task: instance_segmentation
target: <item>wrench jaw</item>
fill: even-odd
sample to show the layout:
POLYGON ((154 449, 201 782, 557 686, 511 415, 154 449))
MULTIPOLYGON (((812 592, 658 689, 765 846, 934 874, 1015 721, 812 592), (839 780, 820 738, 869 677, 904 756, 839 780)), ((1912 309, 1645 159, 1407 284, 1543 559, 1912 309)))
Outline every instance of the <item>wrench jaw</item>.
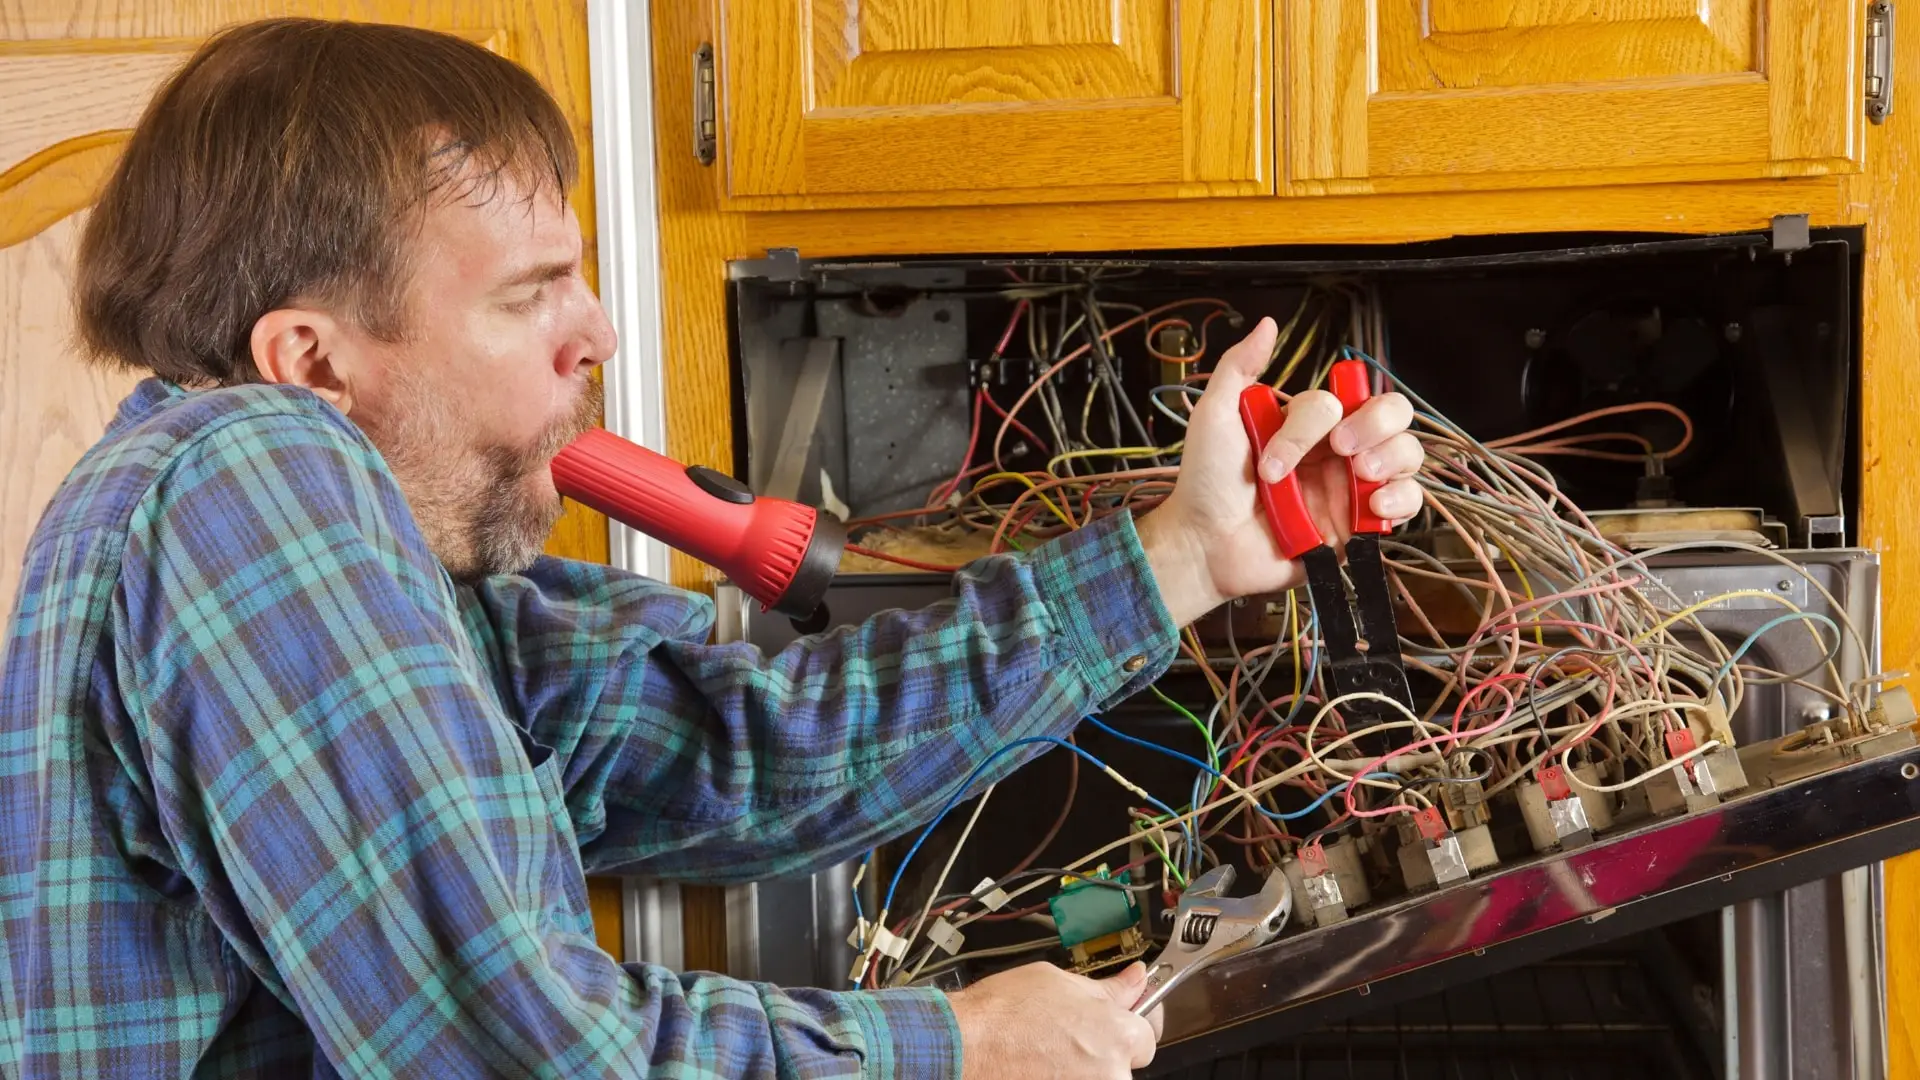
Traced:
POLYGON ((1234 899, 1223 895, 1235 878, 1233 867, 1221 865, 1195 879, 1180 898, 1169 944, 1149 967, 1146 989, 1131 1011, 1143 1016, 1161 1003, 1170 992, 1193 973, 1220 960, 1246 952, 1272 940, 1287 923, 1292 907, 1292 888, 1284 873, 1271 870, 1258 895, 1234 899))

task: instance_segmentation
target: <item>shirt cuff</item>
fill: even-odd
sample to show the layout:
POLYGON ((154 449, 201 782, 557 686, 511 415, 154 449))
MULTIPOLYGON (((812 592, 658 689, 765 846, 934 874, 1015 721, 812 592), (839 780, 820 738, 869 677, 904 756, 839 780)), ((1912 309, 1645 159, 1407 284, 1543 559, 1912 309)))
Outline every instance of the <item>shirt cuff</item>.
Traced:
POLYGON ((1039 592, 1063 633, 1095 700, 1093 711, 1104 711, 1144 689, 1163 674, 1177 652, 1178 630, 1165 606, 1130 513, 1116 513, 1046 544, 1033 551, 1030 565, 1039 592))
POLYGON ((840 1001, 859 1028, 866 1044, 862 1080, 957 1080, 961 1075, 960 1031, 945 993, 931 988, 904 988, 839 994, 840 1001))

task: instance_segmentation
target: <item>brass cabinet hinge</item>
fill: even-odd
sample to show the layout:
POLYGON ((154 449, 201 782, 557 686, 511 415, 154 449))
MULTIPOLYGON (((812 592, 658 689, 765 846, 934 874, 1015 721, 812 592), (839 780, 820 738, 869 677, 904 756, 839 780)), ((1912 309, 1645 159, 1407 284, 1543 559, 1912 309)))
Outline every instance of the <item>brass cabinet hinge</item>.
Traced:
POLYGON ((1881 124, 1890 113, 1893 102, 1894 56, 1894 6, 1891 0, 1876 0, 1868 5, 1866 32, 1865 79, 1865 111, 1870 123, 1881 124))
POLYGON ((693 80, 693 149, 695 158, 703 165, 711 165, 715 160, 717 148, 717 98, 713 48, 710 44, 702 43, 694 51, 693 80))

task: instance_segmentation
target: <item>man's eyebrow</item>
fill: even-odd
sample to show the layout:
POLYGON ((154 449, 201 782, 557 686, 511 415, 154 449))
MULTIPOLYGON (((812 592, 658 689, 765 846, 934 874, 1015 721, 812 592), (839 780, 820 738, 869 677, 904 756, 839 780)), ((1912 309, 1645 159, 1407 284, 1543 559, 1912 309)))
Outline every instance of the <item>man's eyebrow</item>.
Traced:
POLYGON ((533 284, 543 284, 570 276, 579 265, 577 260, 555 260, 532 265, 501 282, 498 288, 507 289, 533 284))

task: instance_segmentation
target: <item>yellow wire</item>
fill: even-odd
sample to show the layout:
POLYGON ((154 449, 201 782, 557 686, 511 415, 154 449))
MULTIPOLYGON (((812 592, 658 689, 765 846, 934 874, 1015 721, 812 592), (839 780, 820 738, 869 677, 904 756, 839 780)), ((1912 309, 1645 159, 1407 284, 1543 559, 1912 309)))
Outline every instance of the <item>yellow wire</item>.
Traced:
POLYGON ((1294 696, 1296 701, 1304 694, 1304 688, 1301 643, 1302 631, 1299 621, 1296 594, 1294 590, 1289 590, 1287 594, 1288 612, 1288 629, 1291 639, 1294 681, 1294 696))
POLYGON ((1310 325, 1293 355, 1278 377, 1271 384, 1275 389, 1279 389, 1298 367, 1308 354, 1317 337, 1322 324, 1317 321, 1310 325))
POLYGON ((1274 346, 1267 365, 1269 369, 1278 358, 1281 350, 1289 339, 1305 313, 1313 296, 1313 291, 1310 289, 1303 292, 1301 301, 1286 325, 1278 330, 1274 346))
POLYGON ((1074 527, 1074 519, 1067 514, 1044 493, 1038 490, 1038 485, 1027 474, 1012 472, 997 472, 986 475, 976 482, 974 491, 978 491, 980 487, 992 482, 1009 479, 1019 481, 1035 491, 1036 496, 1052 511, 1061 522, 1074 527))
MULTIPOLYGON (((1726 592, 1695 603, 1669 616, 1634 638, 1636 644, 1643 642, 1673 625, 1721 601, 1739 598, 1763 598, 1779 604, 1797 613, 1803 611, 1798 605, 1772 591, 1756 589, 1746 589, 1726 592)), ((1810 623, 1808 628, 1817 643, 1824 644, 1810 623)))
MULTIPOLYGON (((1534 592, 1526 575, 1505 545, 1502 545, 1501 552, 1506 562, 1516 575, 1528 600, 1533 601, 1536 597, 1534 592)), ((1533 620, 1535 624, 1534 631, 1537 643, 1544 648, 1544 636, 1543 631, 1539 624, 1539 614, 1535 613, 1533 620)))
MULTIPOLYGON (((1795 613, 1802 613, 1803 609, 1789 600, 1769 590, 1747 589, 1726 592, 1695 603, 1668 617, 1633 639, 1636 644, 1643 642, 1678 622, 1716 603, 1726 600, 1746 597, 1767 599, 1784 607, 1795 613)), ((1824 651, 1827 647, 1812 620, 1802 620, 1817 649, 1824 651)), ((1830 657, 1828 663, 1829 671, 1833 670, 1830 657)))
POLYGON ((1178 454, 1183 448, 1183 442, 1178 442, 1167 448, 1145 447, 1126 447, 1114 449, 1094 449, 1067 451, 1054 456, 1047 464, 1047 473, 1058 476, 1057 466, 1065 461, 1096 457, 1134 458, 1178 454))

